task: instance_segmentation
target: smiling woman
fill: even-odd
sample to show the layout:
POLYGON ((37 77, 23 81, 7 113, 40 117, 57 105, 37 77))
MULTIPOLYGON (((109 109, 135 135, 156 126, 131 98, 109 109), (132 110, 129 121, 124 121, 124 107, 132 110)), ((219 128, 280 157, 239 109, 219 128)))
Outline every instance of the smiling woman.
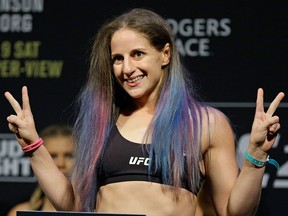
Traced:
POLYGON ((145 95, 147 101, 156 99, 156 94, 159 90, 159 86, 161 82, 164 72, 163 68, 169 63, 170 57, 170 48, 168 42, 162 50, 158 50, 153 46, 151 45, 149 40, 144 37, 141 33, 132 30, 124 28, 114 33, 111 42, 111 52, 113 64, 113 71, 118 82, 125 91, 133 98, 141 98, 142 101, 145 95))
MULTIPOLYGON (((249 158, 244 160, 243 166, 240 171, 236 163, 234 134, 229 121, 224 114, 200 101, 180 60, 171 29, 167 21, 153 11, 144 9, 133 9, 105 23, 98 31, 91 51, 90 66, 87 82, 78 98, 79 112, 74 128, 73 141, 77 144, 75 163, 71 180, 65 177, 55 165, 44 145, 30 152, 31 165, 43 189, 57 210, 74 211, 93 211, 107 213, 137 213, 149 216, 176 216, 206 215, 205 199, 214 207, 209 209, 217 215, 252 215, 256 212, 260 198, 262 180, 266 163, 260 166, 252 161, 267 161, 268 152, 274 143, 280 125, 278 116, 273 115, 284 95, 282 92, 278 94, 266 112, 264 111, 263 90, 259 87, 257 95, 257 104, 248 148, 249 158)), ((23 108, 8 91, 4 94, 17 114, 8 116, 9 128, 16 136, 20 145, 25 149, 39 141, 39 136, 36 129, 30 107, 27 87, 23 87, 22 92, 23 108)))

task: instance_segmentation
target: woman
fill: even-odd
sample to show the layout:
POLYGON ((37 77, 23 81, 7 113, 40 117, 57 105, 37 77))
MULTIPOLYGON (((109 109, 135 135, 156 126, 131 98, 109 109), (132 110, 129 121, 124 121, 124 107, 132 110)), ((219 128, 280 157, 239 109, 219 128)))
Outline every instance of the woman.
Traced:
MULTIPOLYGON (((74 138, 77 145, 75 166, 71 181, 66 178, 57 170, 44 146, 38 145, 39 137, 36 131, 29 103, 28 92, 25 86, 22 91, 23 108, 22 108, 9 92, 4 94, 17 114, 7 117, 10 130, 15 133, 21 146, 32 149, 31 165, 43 189, 57 210, 89 211, 117 213, 138 213, 150 216, 179 215, 184 216, 200 214, 197 208, 197 193, 204 179, 203 189, 211 200, 217 215, 250 215, 255 213, 259 202, 261 191, 261 183, 266 163, 257 166, 246 158, 240 173, 235 157, 235 146, 234 135, 228 120, 224 114, 197 101, 197 97, 181 64, 170 27, 163 18, 150 10, 134 9, 115 18, 100 28, 93 45, 88 80, 79 97, 80 110, 74 129, 74 138)), ((265 114, 263 107, 263 89, 258 89, 257 104, 248 151, 249 155, 258 161, 266 161, 268 151, 273 144, 280 126, 278 117, 273 115, 285 93, 279 93, 265 114)))
MULTIPOLYGON (((74 151, 74 145, 72 141, 72 129, 69 125, 55 124, 56 125, 51 125, 42 130, 40 134, 45 142, 45 146, 47 150, 50 154, 59 170, 66 176, 69 176, 71 170, 73 165, 74 151)), ((45 195, 42 190, 40 186, 37 186, 33 193, 28 201, 20 203, 15 206, 8 212, 8 216, 16 216, 16 212, 22 210, 29 210, 52 211, 56 211, 54 207, 49 200, 45 195)))

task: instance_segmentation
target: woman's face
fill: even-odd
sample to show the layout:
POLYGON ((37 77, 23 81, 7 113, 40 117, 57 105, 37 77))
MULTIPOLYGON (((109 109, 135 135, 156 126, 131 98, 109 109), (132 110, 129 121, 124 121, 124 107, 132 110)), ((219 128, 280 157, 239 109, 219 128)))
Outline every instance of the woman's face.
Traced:
POLYGON ((64 136, 58 135, 60 136, 49 137, 45 138, 44 142, 45 146, 50 154, 59 170, 66 175, 70 172, 73 165, 74 157, 74 146, 72 140, 72 138, 68 136, 64 136))
POLYGON ((169 44, 166 44, 162 51, 156 50, 144 36, 140 33, 126 28, 122 28, 114 33, 111 40, 111 56, 113 63, 114 74, 118 82, 131 97, 135 99, 154 99, 154 97, 157 92, 163 76, 163 66, 169 64, 170 56, 170 49, 169 44))

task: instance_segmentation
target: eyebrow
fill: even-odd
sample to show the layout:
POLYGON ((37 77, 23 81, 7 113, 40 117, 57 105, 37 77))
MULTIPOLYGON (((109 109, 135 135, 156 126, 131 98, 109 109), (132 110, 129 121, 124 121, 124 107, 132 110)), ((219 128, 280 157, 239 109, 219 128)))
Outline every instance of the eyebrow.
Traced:
MULTIPOLYGON (((147 49, 145 48, 134 48, 136 49, 132 49, 130 52, 132 53, 138 51, 147 52, 147 49)), ((118 53, 113 53, 115 54, 111 53, 111 57, 114 57, 119 55, 122 56, 122 55, 118 53)))

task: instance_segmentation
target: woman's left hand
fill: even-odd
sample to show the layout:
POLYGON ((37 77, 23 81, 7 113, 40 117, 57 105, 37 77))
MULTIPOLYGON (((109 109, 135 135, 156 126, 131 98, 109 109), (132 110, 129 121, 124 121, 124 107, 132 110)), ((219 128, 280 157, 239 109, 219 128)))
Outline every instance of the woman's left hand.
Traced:
POLYGON ((277 133, 280 128, 279 117, 277 116, 273 116, 282 99, 283 99, 285 95, 282 91, 277 95, 270 105, 266 113, 264 110, 264 92, 262 88, 259 88, 257 94, 256 109, 250 137, 250 148, 256 149, 258 147, 263 151, 267 153, 274 143, 277 135, 277 133))

